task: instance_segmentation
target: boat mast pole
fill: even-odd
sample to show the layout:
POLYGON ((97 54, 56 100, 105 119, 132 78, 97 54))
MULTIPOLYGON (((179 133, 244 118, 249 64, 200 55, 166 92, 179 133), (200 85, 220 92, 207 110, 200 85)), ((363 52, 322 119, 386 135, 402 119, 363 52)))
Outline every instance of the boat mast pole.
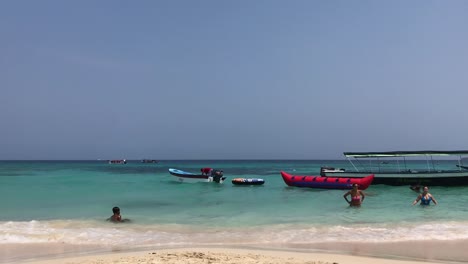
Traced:
MULTIPOLYGON (((428 171, 431 171, 430 166, 428 155, 426 155, 426 164, 427 162, 428 171)), ((432 161, 432 156, 430 156, 431 158, 432 161)))
POLYGON ((348 156, 347 158, 348 160, 352 165, 357 172, 359 172, 359 171, 352 161, 348 156))
POLYGON ((459 166, 461 166, 461 161, 462 157, 460 154, 458 157, 458 167, 460 171, 463 169, 459 166))
POLYGON ((435 165, 434 164, 433 157, 431 154, 431 161, 434 172, 435 170, 435 165))

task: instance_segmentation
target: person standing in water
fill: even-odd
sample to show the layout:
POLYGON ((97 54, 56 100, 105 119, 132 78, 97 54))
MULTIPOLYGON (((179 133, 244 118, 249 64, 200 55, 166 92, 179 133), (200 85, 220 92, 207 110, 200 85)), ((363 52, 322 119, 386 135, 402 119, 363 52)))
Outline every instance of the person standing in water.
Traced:
POLYGON ((437 201, 436 200, 428 191, 428 187, 426 186, 424 186, 423 191, 422 193, 418 195, 418 197, 414 201, 412 205, 414 205, 420 201, 420 205, 430 205, 431 200, 435 205, 437 205, 437 201))
POLYGON ((365 195, 364 192, 358 189, 358 184, 354 183, 352 186, 352 190, 349 191, 343 195, 344 199, 347 201, 350 206, 360 206, 364 200, 365 199, 365 195), (348 200, 348 196, 351 196, 351 200, 348 200))

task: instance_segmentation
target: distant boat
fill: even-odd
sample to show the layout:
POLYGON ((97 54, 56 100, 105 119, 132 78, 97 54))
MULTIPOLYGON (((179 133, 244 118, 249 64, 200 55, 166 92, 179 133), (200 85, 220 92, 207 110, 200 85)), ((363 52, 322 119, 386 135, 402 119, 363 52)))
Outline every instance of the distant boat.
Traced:
POLYGON ((158 160, 150 159, 143 159, 142 158, 141 163, 158 163, 159 161, 158 160))
POLYGON ((375 174, 375 178, 372 184, 381 184, 398 186, 405 185, 453 186, 464 185, 468 185, 468 166, 461 166, 462 156, 468 156, 468 150, 456 150, 452 151, 401 151, 379 152, 343 152, 353 168, 333 171, 326 167, 322 167, 320 173, 321 176, 337 177, 360 178, 370 174, 375 174), (458 157, 453 160, 459 164, 457 169, 452 169, 436 168, 437 162, 433 157, 442 157, 445 159, 448 157, 458 157), (410 168, 406 158, 411 158, 414 160, 420 157, 428 165, 419 166, 419 168, 410 168), (392 166, 381 166, 380 158, 387 159, 393 158, 397 160, 392 162, 392 166))
POLYGON ((108 163, 111 164, 125 164, 128 162, 124 159, 120 160, 109 160, 108 163))
POLYGON ((328 189, 352 189, 352 184, 359 184, 359 189, 363 190, 367 189, 374 179, 374 175, 369 175, 363 178, 356 178, 334 177, 324 177, 319 175, 315 176, 294 175, 281 171, 281 174, 284 181, 288 186, 303 187, 313 188, 328 189))
MULTIPOLYGON (((321 171, 322 173, 327 172, 345 172, 345 169, 341 168, 327 167, 321 167, 321 171)), ((324 176, 323 174, 322 176, 324 176)))
POLYGON ((170 174, 176 177, 178 181, 183 182, 187 182, 191 183, 196 182, 208 182, 223 183, 226 178, 226 177, 223 176, 223 172, 219 170, 213 170, 211 174, 211 175, 200 174, 196 174, 176 169, 170 167, 169 172, 170 174))

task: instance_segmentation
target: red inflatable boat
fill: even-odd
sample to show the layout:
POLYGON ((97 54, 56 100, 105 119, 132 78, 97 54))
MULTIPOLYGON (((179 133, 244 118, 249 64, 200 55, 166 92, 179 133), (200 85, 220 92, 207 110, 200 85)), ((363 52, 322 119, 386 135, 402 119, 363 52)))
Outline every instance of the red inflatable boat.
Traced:
POLYGON ((359 190, 363 190, 367 189, 374 179, 374 175, 372 174, 363 178, 356 178, 336 177, 314 176, 310 176, 292 175, 285 172, 281 171, 281 174, 284 181, 288 186, 305 187, 313 188, 332 189, 352 189, 352 185, 356 182, 359 186, 359 190))

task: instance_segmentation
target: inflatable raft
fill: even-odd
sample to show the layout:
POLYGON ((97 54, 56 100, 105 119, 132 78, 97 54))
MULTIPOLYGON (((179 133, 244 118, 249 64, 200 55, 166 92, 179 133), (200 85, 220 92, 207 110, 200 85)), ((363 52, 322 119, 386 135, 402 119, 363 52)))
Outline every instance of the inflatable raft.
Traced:
POLYGON ((355 183, 359 185, 359 189, 363 190, 367 189, 372 182, 374 178, 373 174, 367 176, 363 178, 332 177, 316 176, 310 176, 292 175, 285 172, 281 171, 281 174, 284 181, 288 186, 305 187, 313 188, 332 189, 352 189, 352 185, 355 183))
POLYGON ((256 178, 235 178, 231 180, 234 185, 261 185, 265 183, 266 182, 262 179, 256 178))

